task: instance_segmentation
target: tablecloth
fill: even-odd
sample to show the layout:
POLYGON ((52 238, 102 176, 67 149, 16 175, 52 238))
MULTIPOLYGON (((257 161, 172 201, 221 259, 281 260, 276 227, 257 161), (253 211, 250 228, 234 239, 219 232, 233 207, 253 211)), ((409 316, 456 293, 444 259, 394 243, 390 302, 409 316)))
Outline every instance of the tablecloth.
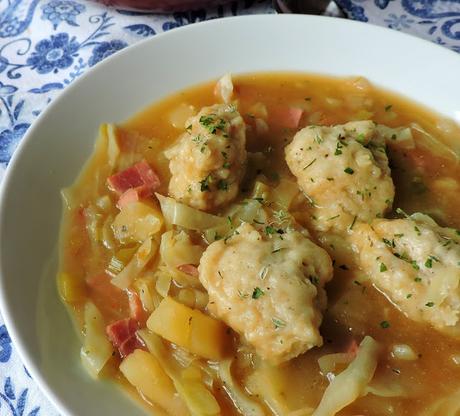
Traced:
MULTIPOLYGON (((107 7, 83 0, 0 0, 0 180, 17 145, 32 122, 61 91, 87 70, 112 54, 147 37, 188 24, 231 15, 262 13, 275 13, 270 0, 246 0, 210 9, 203 9, 168 15, 128 12, 107 7)), ((337 0, 338 4, 349 18, 380 25, 413 34, 460 52, 460 0, 337 0)), ((16 353, 3 321, 0 315, 0 416, 53 416, 59 414, 39 390, 16 353)))

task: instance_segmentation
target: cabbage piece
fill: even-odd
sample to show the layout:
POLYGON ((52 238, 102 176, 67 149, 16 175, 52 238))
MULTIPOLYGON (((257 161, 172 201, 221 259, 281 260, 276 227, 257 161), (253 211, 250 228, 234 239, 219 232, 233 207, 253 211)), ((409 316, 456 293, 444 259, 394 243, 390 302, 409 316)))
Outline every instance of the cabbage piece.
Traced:
MULTIPOLYGON (((107 139, 107 156, 108 164, 113 168, 115 167, 118 158, 120 154, 120 148, 118 143, 117 134, 117 127, 112 124, 105 124, 107 139)), ((101 128, 102 131, 102 125, 101 128)))
POLYGON ((283 178, 282 178, 277 186, 271 191, 271 195, 270 199, 274 202, 278 204, 281 208, 287 210, 290 206, 295 197, 300 193, 299 188, 296 182, 283 178))
POLYGON ((91 375, 96 378, 107 362, 111 357, 113 352, 113 348, 106 336, 104 318, 96 306, 91 302, 86 302, 84 309, 84 341, 81 350, 81 359, 84 366, 91 375))
POLYGON ((400 384, 390 383, 385 383, 373 381, 370 385, 367 386, 365 390, 365 394, 372 394, 379 397, 389 398, 394 397, 403 397, 407 395, 406 391, 400 384))
POLYGON ((285 397, 282 393, 287 384, 282 371, 278 367, 262 362, 259 368, 258 368, 248 377, 247 386, 251 393, 260 397, 270 409, 275 416, 284 416, 288 414, 290 410, 285 397))
POLYGON ((227 359, 219 363, 219 375, 225 390, 235 406, 239 411, 242 414, 246 416, 264 416, 265 413, 260 405, 256 402, 250 399, 234 380, 231 371, 231 367, 233 360, 227 359))
POLYGON ((221 217, 206 213, 178 202, 172 198, 163 196, 156 193, 157 198, 158 198, 165 221, 168 226, 177 225, 187 229, 190 229, 199 231, 225 224, 226 219, 221 217))
POLYGON ((161 236, 160 251, 161 260, 169 267, 173 269, 181 265, 187 264, 198 265, 200 262, 201 257, 204 251, 204 247, 193 244, 188 234, 184 231, 176 232, 171 230, 166 232, 161 236))
POLYGON ((345 407, 353 402, 362 395, 366 393, 366 388, 373 377, 377 365, 380 348, 378 343, 371 336, 366 336, 361 343, 356 357, 344 371, 335 377, 325 391, 319 405, 311 416, 333 416, 345 407))
MULTIPOLYGON (((146 329, 142 329, 137 331, 138 336, 143 340, 148 349, 155 357, 158 360, 166 374, 171 378, 177 391, 186 404, 190 412, 194 416, 212 416, 220 414, 220 408, 215 398, 200 379, 187 377, 187 373, 181 372, 181 368, 176 362, 172 360, 169 353, 160 337, 146 329)), ((197 368, 200 372, 201 376, 201 371, 197 368)))
POLYGON ((158 246, 158 241, 155 239, 151 239, 149 238, 141 245, 131 260, 122 271, 113 278, 110 282, 121 289, 127 289, 130 285, 156 253, 158 246))
POLYGON ((407 127, 395 128, 391 128, 384 125, 378 125, 377 130, 385 140, 388 145, 392 147, 399 147, 403 149, 415 149, 415 142, 412 133, 411 128, 407 127))
POLYGON ((219 79, 215 86, 214 93, 217 97, 221 99, 225 104, 229 104, 232 98, 234 89, 231 74, 227 73, 219 79))
POLYGON ((329 378, 329 374, 335 372, 339 364, 349 364, 354 359, 355 355, 352 353, 335 353, 333 354, 327 354, 323 356, 318 359, 318 363, 322 374, 329 378))
POLYGON ((458 153, 452 149, 443 142, 433 136, 416 123, 412 123, 411 126, 412 130, 418 134, 419 138, 417 141, 417 145, 425 148, 435 155, 437 155, 458 162, 460 157, 458 153))

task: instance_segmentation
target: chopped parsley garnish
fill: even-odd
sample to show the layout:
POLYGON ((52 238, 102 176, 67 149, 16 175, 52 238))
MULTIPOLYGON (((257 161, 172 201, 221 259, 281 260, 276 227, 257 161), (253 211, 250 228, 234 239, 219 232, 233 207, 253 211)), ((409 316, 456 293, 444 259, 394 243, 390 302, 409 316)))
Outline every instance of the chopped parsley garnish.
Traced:
POLYGON ((255 287, 252 294, 252 299, 258 299, 265 294, 263 290, 258 287, 255 287))
POLYGON ((320 144, 324 141, 320 135, 316 135, 315 140, 318 144, 320 144))
POLYGON ((456 230, 456 232, 455 230, 456 234, 460 236, 460 230, 456 230))
POLYGON ((263 280, 264 280, 268 272, 268 266, 264 266, 266 267, 263 267, 259 273, 259 277, 263 280))
POLYGON ((391 104, 386 106, 385 107, 385 111, 387 112, 391 110, 392 109, 392 105, 391 104))
POLYGON ((357 216, 355 215, 353 220, 349 227, 349 230, 353 230, 352 229, 356 222, 357 218, 357 216))
POLYGON ((412 296, 412 294, 410 293, 406 295, 406 299, 410 299, 412 296))
POLYGON ((391 241, 385 238, 382 239, 382 240, 387 246, 391 248, 395 248, 395 244, 394 240, 391 240, 391 241))
POLYGON ((357 136, 356 141, 362 145, 364 145, 366 137, 365 139, 365 137, 364 133, 361 133, 357 136))
POLYGON ((316 161, 317 160, 316 158, 314 159, 308 164, 302 169, 305 170, 309 167, 313 165, 316 161))
POLYGON ((413 280, 416 282, 420 282, 423 280, 419 277, 417 277, 413 280))
POLYGON ((221 179, 220 181, 219 179, 217 186, 219 190, 222 190, 227 191, 228 189, 228 182, 225 180, 221 179))
POLYGON ((434 302, 428 302, 424 305, 428 307, 433 307, 435 305, 434 302))
POLYGON ((380 266, 380 272, 384 272, 388 270, 386 265, 383 263, 381 263, 380 266))
POLYGON ((344 172, 351 175, 354 174, 354 170, 350 167, 348 167, 344 169, 344 172))
POLYGON ((402 215, 407 218, 410 219, 410 217, 405 211, 398 207, 397 209, 396 207, 396 213, 399 213, 397 214, 402 215))
POLYGON ((339 215, 341 214, 338 214, 334 216, 327 219, 327 221, 333 220, 341 216, 339 215))
POLYGON ((411 263, 412 267, 416 270, 419 270, 420 268, 415 260, 414 259, 411 263))
POLYGON ((230 164, 229 162, 223 162, 225 163, 221 166, 225 169, 229 169, 231 165, 230 164))
POLYGON ((388 321, 384 320, 385 321, 380 322, 380 325, 382 329, 386 329, 390 327, 390 323, 388 321))
POLYGON ((209 175, 198 183, 200 183, 200 188, 201 192, 209 191, 210 190, 209 186, 212 181, 212 179, 211 175, 209 175))
POLYGON ((272 321, 276 329, 281 328, 286 326, 286 322, 281 319, 277 318, 272 318, 272 321))
POLYGON ((310 282, 314 285, 318 285, 319 283, 319 278, 316 276, 310 275, 309 278, 310 282))
POLYGON ((415 230, 418 236, 421 236, 421 232, 419 228, 416 226, 414 226, 414 230, 415 230))
POLYGON ((238 296, 239 294, 240 298, 245 299, 249 297, 249 294, 245 293, 244 293, 240 290, 238 290, 238 296))
POLYGON ((216 115, 202 115, 199 120, 200 124, 208 130, 210 134, 215 134, 218 130, 222 131, 225 129, 226 121, 220 117, 217 121, 214 117, 216 115))
POLYGON ((339 141, 337 141, 336 148, 334 154, 335 155, 340 155, 342 154, 342 150, 341 150, 343 147, 342 143, 339 141))
POLYGON ((428 258, 425 262, 425 267, 430 268, 432 268, 432 258, 428 258))
POLYGON ((187 126, 186 129, 187 131, 191 131, 192 129, 192 125, 191 124, 187 126))
POLYGON ((265 233, 268 235, 274 234, 276 231, 274 227, 270 226, 266 226, 265 229, 265 233))

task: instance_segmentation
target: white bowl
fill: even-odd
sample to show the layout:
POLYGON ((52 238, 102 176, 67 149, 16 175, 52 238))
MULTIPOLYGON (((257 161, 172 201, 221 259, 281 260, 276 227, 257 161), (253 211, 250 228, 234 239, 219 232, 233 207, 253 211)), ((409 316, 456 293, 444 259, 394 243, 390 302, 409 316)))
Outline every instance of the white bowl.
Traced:
POLYGON ((217 77, 229 71, 233 73, 276 70, 304 71, 334 75, 363 75, 376 84, 405 95, 449 117, 460 120, 460 57, 448 50, 410 36, 366 24, 330 18, 292 15, 269 15, 223 19, 192 25, 157 36, 125 50, 98 65, 67 88, 47 109, 29 130, 16 152, 6 174, 0 198, 0 307, 12 339, 30 373, 63 415, 100 416, 137 416, 145 413, 110 383, 92 381, 79 366, 79 342, 66 310, 59 300, 55 289, 56 251, 61 214, 60 189, 72 183, 92 149, 98 126, 101 122, 120 122, 150 103, 185 87, 217 77))

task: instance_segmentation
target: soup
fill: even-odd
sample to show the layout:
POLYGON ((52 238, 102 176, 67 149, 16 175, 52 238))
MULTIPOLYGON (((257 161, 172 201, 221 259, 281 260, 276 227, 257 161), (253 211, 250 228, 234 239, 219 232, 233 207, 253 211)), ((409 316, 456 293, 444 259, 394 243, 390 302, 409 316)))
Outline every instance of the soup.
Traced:
POLYGON ((460 343, 459 338, 460 218, 459 126, 415 104, 374 86, 362 78, 339 79, 294 73, 265 73, 224 78, 183 91, 154 104, 122 125, 101 125, 94 152, 74 184, 65 191, 58 288, 82 335, 81 362, 95 378, 117 380, 154 414, 197 415, 455 415, 460 409, 460 343))

